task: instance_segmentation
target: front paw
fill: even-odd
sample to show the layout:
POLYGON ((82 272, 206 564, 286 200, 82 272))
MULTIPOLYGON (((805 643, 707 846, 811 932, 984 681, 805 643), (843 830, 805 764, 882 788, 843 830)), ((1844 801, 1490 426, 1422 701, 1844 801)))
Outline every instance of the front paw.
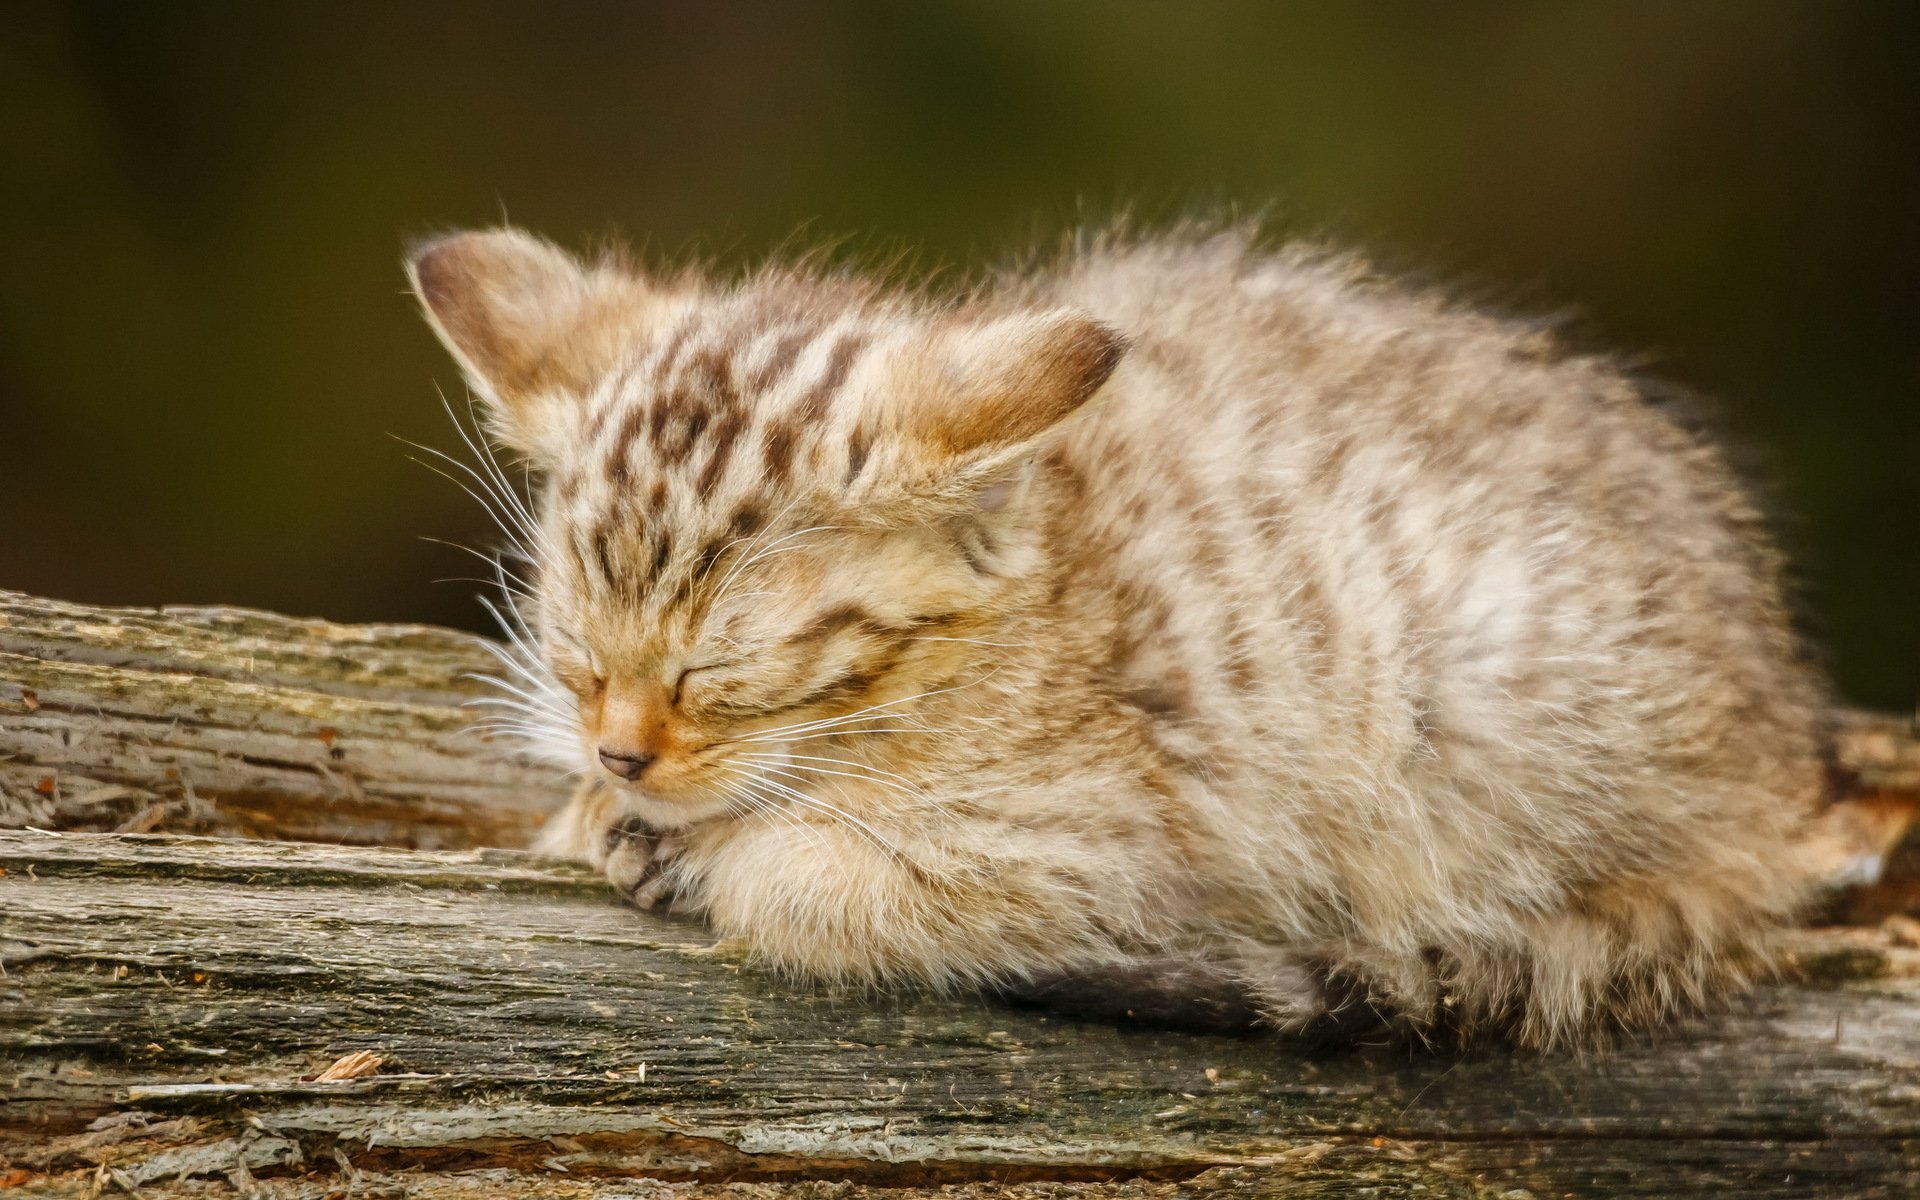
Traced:
POLYGON ((650 908, 669 897, 670 890, 665 868, 680 848, 677 838, 659 834, 630 813, 626 796, 596 780, 580 786, 568 804, 551 818, 534 843, 535 851, 571 858, 598 869, 625 896, 639 907, 650 908))
POLYGON ((672 882, 668 867, 681 849, 677 837, 653 830, 635 818, 627 818, 607 828, 604 835, 602 868, 608 881, 638 908, 649 909, 672 897, 672 882))

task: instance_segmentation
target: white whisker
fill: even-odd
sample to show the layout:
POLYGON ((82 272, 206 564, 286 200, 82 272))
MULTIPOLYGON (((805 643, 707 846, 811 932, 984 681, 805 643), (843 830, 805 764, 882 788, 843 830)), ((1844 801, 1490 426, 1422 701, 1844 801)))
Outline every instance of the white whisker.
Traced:
POLYGON ((728 586, 739 574, 777 549, 796 538, 812 533, 838 529, 837 525, 818 525, 791 532, 758 549, 749 548, 750 552, 742 555, 740 560, 729 571, 716 590, 716 597, 724 597, 728 586))
MULTIPOLYGON (((492 450, 490 442, 483 435, 477 438, 469 434, 467 424, 460 421, 442 391, 440 395, 443 406, 462 440, 483 466, 488 476, 494 481, 499 495, 508 502, 528 529, 537 529, 538 525, 524 496, 507 478, 492 450)), ((473 400, 470 392, 467 400, 469 421, 478 426, 473 414, 473 400)))
MULTIPOLYGON (((487 553, 454 541, 421 534, 420 540, 446 546, 474 556, 492 567, 501 580, 509 580, 516 586, 507 590, 514 591, 531 600, 531 583, 505 566, 502 556, 498 553, 487 553)), ((474 580, 474 582, 487 583, 500 581, 474 580)))
POLYGON ((515 699, 504 697, 479 697, 465 702, 465 706, 480 707, 512 707, 535 712, 561 719, 571 720, 574 715, 561 706, 555 697, 527 691, 497 676, 466 672, 460 678, 482 682, 507 693, 515 699))
POLYGON ((837 858, 832 855, 824 835, 810 823, 802 820, 775 797, 750 790, 749 781, 743 778, 732 782, 728 788, 729 794, 746 801, 752 810, 778 819, 808 838, 822 852, 821 861, 839 862, 837 858))
POLYGON ((891 854, 904 857, 898 847, 880 834, 864 821, 825 801, 762 774, 754 779, 756 785, 772 789, 778 795, 794 803, 846 823, 864 834, 891 854))
POLYGON ((951 636, 920 635, 906 639, 912 641, 932 641, 966 643, 995 648, 1027 648, 1028 643, 1015 643, 991 641, 983 639, 951 636))
MULTIPOLYGON (((414 461, 449 480, 480 504, 501 532, 515 548, 525 554, 528 544, 538 540, 535 530, 520 526, 517 517, 501 510, 489 491, 484 495, 448 472, 423 459, 407 456, 414 461)), ((403 439, 397 439, 426 453, 439 457, 478 480, 478 474, 465 464, 437 450, 403 439)), ((488 487, 483 483, 481 487, 485 491, 488 487)))
POLYGON ((902 786, 869 776, 821 769, 816 767, 785 767, 762 763, 759 769, 765 773, 794 781, 798 784, 818 783, 820 776, 838 776, 877 786, 906 800, 921 802, 947 817, 952 816, 933 794, 921 789, 902 786))
POLYGON ((876 776, 891 779, 909 787, 919 787, 914 781, 898 774, 871 767, 866 764, 836 757, 786 754, 780 755, 750 754, 740 756, 750 761, 769 761, 785 763, 796 762, 829 763, 839 766, 862 768, 871 772, 876 776))
POLYGON ((761 740, 792 744, 870 734, 900 733, 929 734, 954 733, 959 731, 935 729, 921 726, 882 726, 839 729, 774 739, 737 739, 741 744, 761 740))
MULTIPOLYGON (((774 518, 763 525, 751 535, 734 539, 722 547, 721 553, 713 558, 715 563, 733 546, 744 540, 748 544, 741 556, 743 560, 752 553, 761 539, 778 526, 779 522, 800 502, 801 497, 797 496, 786 504, 774 518)), ((738 572, 740 564, 736 563, 728 572, 716 589, 715 603, 726 597, 728 589, 738 572)))
MULTIPOLYGON (((989 671, 978 679, 944 688, 933 689, 870 706, 841 716, 796 723, 770 730, 765 730, 738 740, 744 742, 782 740, 785 734, 812 732, 853 722, 868 714, 893 709, 901 705, 935 696, 947 694, 977 685, 997 673, 997 669, 989 671)), ((889 719, 903 719, 903 714, 891 713, 889 719)))

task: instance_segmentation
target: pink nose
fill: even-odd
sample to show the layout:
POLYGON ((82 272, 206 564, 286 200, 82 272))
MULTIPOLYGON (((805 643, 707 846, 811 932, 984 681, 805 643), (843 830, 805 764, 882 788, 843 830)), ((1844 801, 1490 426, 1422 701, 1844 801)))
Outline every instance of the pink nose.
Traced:
POLYGON ((598 755, 600 761, 605 768, 620 778, 630 781, 637 780, 655 759, 655 755, 640 753, 620 752, 602 749, 598 755))

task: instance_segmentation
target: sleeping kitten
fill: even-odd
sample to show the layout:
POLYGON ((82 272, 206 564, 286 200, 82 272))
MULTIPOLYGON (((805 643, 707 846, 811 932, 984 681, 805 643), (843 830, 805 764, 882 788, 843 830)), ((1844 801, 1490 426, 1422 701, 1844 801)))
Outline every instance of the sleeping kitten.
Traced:
POLYGON ((1020 985, 1177 959, 1233 977, 1280 1029, 1320 1021, 1331 981, 1416 1028, 1501 1026, 1536 1045, 1695 1005, 1757 968, 1762 940, 1807 897, 1810 873, 1795 845, 1821 791, 1817 685, 1790 637, 1775 551, 1717 452, 1667 420, 1608 362, 1562 351, 1549 334, 1382 283, 1354 261, 1299 249, 1264 254, 1237 233, 1103 241, 1054 266, 948 302, 797 268, 726 280, 580 261, 525 232, 498 230, 445 236, 416 248, 409 269, 430 321, 486 404, 491 433, 538 472, 526 610, 536 646, 517 687, 547 746, 591 778, 544 834, 544 847, 595 861, 643 904, 669 894, 768 963, 823 981, 1020 985))

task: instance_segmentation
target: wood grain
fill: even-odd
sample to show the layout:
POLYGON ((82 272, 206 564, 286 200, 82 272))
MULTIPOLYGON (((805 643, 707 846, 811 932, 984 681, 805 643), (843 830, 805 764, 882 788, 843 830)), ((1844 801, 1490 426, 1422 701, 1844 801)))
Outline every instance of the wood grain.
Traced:
POLYGON ((481 714, 468 704, 489 690, 473 676, 498 669, 483 639, 454 631, 407 625, 345 626, 228 608, 101 609, 0 592, 0 827, 175 831, 428 848, 523 845, 566 790, 559 772, 527 761, 510 743, 469 731, 481 714))
POLYGON ((1388 1045, 1313 1050, 1276 1037, 1227 1038, 1076 1021, 974 998, 831 996, 755 972, 698 927, 626 910, 582 870, 511 851, 420 852, 189 838, 0 832, 0 1175, 62 1197, 100 1188, 153 1196, 556 1196, 716 1195, 721 1184, 755 1183, 763 1195, 815 1194, 809 1181, 840 1179, 893 1196, 1019 1184, 1009 1195, 1678 1196, 1709 1186, 1722 1196, 1907 1196, 1920 1186, 1920 959, 1863 931, 1809 935, 1798 956, 1808 981, 1761 989, 1735 1010, 1592 1056, 1527 1057, 1494 1047, 1447 1055, 1388 1045), (331 1062, 361 1050, 381 1059, 377 1074, 336 1082, 314 1080, 331 1062))

